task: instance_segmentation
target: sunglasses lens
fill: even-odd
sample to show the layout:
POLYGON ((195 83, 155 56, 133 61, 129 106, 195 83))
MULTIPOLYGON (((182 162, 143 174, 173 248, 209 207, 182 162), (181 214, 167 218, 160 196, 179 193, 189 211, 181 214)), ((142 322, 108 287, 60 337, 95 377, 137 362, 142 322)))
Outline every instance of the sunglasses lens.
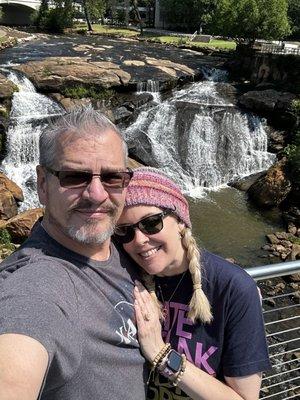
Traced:
POLYGON ((159 232, 163 229, 163 217, 167 214, 159 213, 161 214, 152 215, 143 219, 135 224, 131 225, 123 225, 115 227, 115 237, 118 242, 123 244, 131 242, 134 238, 135 234, 135 227, 145 234, 149 234, 150 235, 155 234, 159 232))
POLYGON ((123 244, 124 243, 128 243, 132 241, 134 237, 135 233, 134 228, 131 226, 120 226, 115 228, 115 237, 118 242, 123 244))
POLYGON ((130 178, 129 179, 129 174, 126 173, 128 172, 112 172, 110 173, 105 173, 101 174, 101 181, 104 186, 108 188, 122 188, 128 185, 130 178))
POLYGON ((141 231, 146 234, 155 234, 161 231, 163 227, 163 219, 161 214, 157 215, 153 215, 148 217, 144 219, 139 222, 138 226, 141 231))
POLYGON ((79 172, 73 171, 61 171, 58 176, 60 183, 61 187, 72 188, 82 187, 89 184, 92 178, 92 174, 91 173, 78 171, 79 172))

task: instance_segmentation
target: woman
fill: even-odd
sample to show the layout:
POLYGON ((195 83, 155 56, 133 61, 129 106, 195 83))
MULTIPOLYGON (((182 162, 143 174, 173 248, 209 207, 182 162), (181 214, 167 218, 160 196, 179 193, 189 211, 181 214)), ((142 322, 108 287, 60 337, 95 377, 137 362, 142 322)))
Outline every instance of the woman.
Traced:
POLYGON ((204 250, 199 251, 192 235, 188 204, 178 186, 162 172, 153 168, 140 168, 134 171, 134 176, 127 189, 125 208, 116 228, 116 239, 123 244, 124 250, 142 267, 144 286, 137 281, 134 293, 135 297, 135 308, 139 340, 143 354, 152 366, 149 382, 148 399, 254 400, 258 400, 261 381, 261 372, 270 367, 259 298, 256 284, 241 268, 204 250), (159 310, 157 298, 162 306, 159 310))

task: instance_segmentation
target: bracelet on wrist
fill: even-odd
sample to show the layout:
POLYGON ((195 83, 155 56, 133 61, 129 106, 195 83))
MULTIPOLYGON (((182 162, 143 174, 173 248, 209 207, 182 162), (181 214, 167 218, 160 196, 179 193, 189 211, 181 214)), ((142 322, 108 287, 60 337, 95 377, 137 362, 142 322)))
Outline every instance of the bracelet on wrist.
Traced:
POLYGON ((158 364, 161 363, 162 359, 168 354, 171 348, 171 347, 170 343, 166 343, 163 347, 155 357, 152 362, 152 367, 150 371, 148 379, 147 384, 149 384, 151 377, 158 364))

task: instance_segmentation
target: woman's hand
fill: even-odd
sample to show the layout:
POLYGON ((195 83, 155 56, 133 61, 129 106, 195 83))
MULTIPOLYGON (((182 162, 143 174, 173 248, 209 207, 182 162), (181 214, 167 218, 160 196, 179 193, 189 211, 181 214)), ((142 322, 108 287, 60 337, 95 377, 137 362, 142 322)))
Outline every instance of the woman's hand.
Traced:
POLYGON ((161 332, 161 324, 159 318, 159 312, 150 295, 143 285, 139 282, 135 281, 134 295, 135 301, 134 306, 138 332, 138 338, 143 355, 148 361, 152 362, 164 345, 161 332))

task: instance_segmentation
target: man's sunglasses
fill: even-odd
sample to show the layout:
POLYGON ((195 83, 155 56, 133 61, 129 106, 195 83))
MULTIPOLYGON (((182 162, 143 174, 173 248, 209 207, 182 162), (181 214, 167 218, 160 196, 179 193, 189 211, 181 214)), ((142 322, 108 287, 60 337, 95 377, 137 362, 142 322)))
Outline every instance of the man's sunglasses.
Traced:
POLYGON ((135 229, 137 228, 143 233, 148 235, 152 235, 160 232, 163 228, 163 219, 168 215, 172 214, 174 210, 169 209, 157 214, 151 215, 142 219, 135 224, 125 225, 120 225, 115 227, 114 236, 117 241, 122 244, 131 242, 134 238, 135 234, 135 229))
POLYGON ((123 188, 127 187, 133 175, 133 171, 129 169, 126 171, 117 171, 105 172, 98 174, 94 174, 89 172, 81 171, 57 171, 52 169, 48 167, 44 167, 47 171, 57 177, 61 186, 65 188, 82 188, 88 186, 91 182, 94 176, 99 177, 100 180, 105 189, 110 190, 108 189, 123 188))

